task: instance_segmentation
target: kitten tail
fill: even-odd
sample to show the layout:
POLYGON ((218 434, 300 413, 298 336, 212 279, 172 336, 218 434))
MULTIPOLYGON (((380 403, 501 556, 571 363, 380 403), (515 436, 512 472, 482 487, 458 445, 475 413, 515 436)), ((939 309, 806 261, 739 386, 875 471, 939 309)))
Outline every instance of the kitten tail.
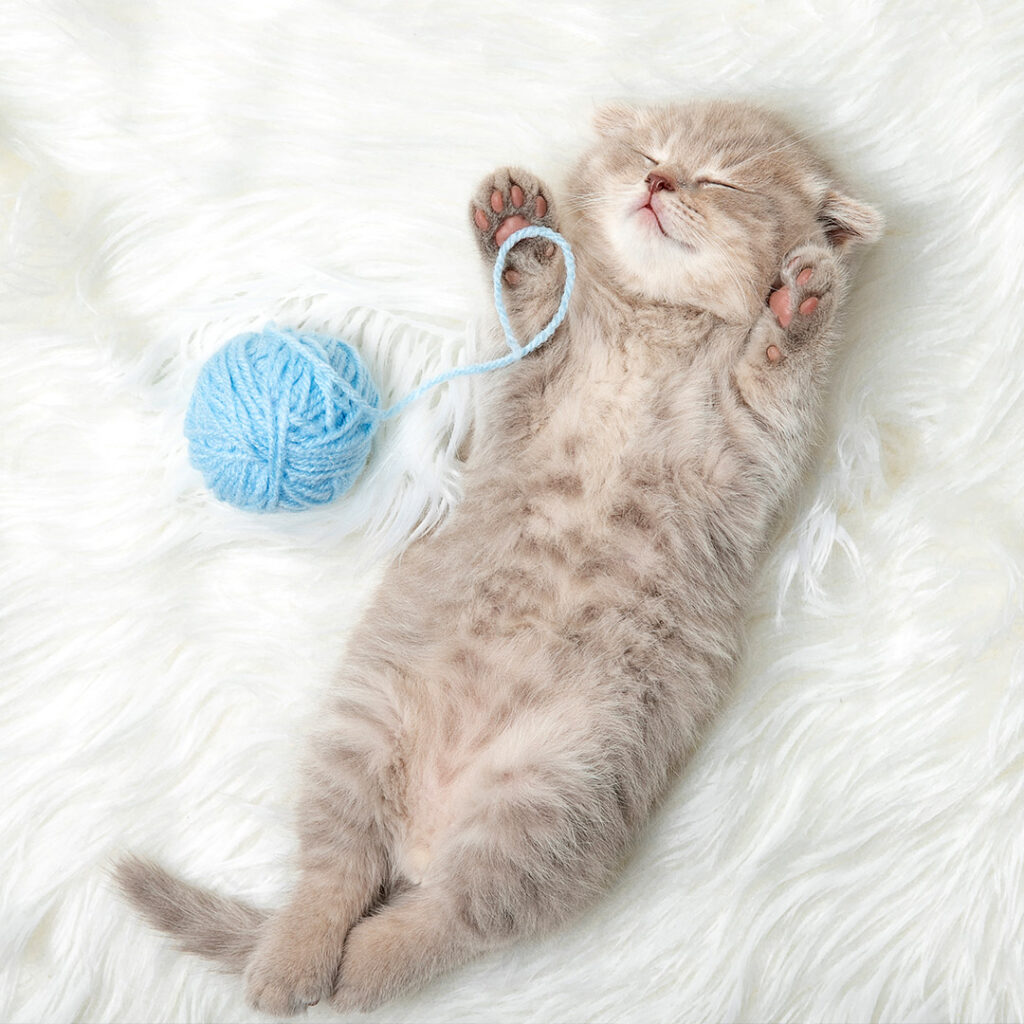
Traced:
POLYGON ((232 973, 241 973, 248 963, 268 914, 240 900, 227 898, 179 879, 152 862, 131 855, 119 861, 114 870, 114 877, 123 894, 149 924, 173 937, 182 951, 195 954, 216 962, 232 973))

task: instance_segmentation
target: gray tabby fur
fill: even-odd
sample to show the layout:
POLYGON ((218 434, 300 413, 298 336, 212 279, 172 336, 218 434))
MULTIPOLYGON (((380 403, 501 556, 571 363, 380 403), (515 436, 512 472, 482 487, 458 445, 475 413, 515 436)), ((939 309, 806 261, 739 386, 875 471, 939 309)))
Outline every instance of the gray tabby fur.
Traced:
MULTIPOLYGON (((118 870, 123 889, 148 920, 190 950, 244 973, 249 999, 259 1009, 284 1016, 329 997, 339 1009, 368 1009, 517 937, 556 927, 600 895, 727 692, 752 584, 777 520, 809 464, 828 378, 851 244, 875 240, 881 218, 852 198, 797 135, 772 115, 742 104, 705 103, 682 106, 607 108, 597 118, 598 138, 576 167, 562 211, 547 188, 525 170, 504 168, 482 182, 470 219, 488 271, 497 249, 495 231, 542 222, 570 238, 579 275, 567 320, 545 347, 501 375, 465 470, 465 500, 441 529, 413 545, 391 568, 350 642, 347 662, 311 743, 298 818, 301 853, 297 883, 284 908, 271 915, 196 888, 139 859, 127 859, 118 870), (773 292, 809 309, 784 327, 767 301, 773 292)), ((534 240, 515 249, 506 274, 505 297, 519 338, 528 339, 548 320, 562 287, 564 263, 547 243, 534 240)))

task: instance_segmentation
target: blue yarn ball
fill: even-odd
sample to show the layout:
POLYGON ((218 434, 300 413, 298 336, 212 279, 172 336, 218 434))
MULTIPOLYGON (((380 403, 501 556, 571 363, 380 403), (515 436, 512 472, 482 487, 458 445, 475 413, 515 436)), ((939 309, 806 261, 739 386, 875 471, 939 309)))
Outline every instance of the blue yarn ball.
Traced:
POLYGON ((297 510, 329 502, 347 491, 366 463, 379 418, 380 395, 354 348, 336 339, 268 326, 261 332, 236 336, 202 367, 186 416, 185 429, 191 461, 217 497, 240 508, 253 511, 297 510))

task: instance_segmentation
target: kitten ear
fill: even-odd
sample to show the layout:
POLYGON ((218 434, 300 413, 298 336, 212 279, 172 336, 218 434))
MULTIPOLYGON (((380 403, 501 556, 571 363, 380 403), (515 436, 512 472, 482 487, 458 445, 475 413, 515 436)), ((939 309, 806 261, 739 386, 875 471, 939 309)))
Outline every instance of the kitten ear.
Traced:
POLYGON ((610 136, 631 130, 636 125, 636 112, 635 108, 625 103, 616 102, 603 106, 594 114, 593 125, 598 134, 602 136, 610 136))
POLYGON ((842 247, 849 243, 870 243, 876 241, 881 236, 884 226, 884 219, 879 211, 840 192, 831 189, 826 193, 818 214, 818 220, 822 224, 830 244, 836 247, 842 247))

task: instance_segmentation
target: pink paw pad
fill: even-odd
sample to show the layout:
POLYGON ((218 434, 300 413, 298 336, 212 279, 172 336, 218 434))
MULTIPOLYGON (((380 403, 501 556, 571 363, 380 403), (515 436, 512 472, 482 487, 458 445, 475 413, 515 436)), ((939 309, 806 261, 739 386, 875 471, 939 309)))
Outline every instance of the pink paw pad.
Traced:
MULTIPOLYGON (((544 222, 551 209, 550 203, 540 191, 539 183, 527 178, 520 183, 511 179, 509 169, 504 169, 483 187, 470 211, 471 221, 479 234, 478 241, 484 253, 493 258, 494 249, 502 247, 518 231, 544 222)), ((546 260, 553 257, 557 248, 552 242, 541 239, 530 244, 520 255, 525 258, 529 253, 528 265, 532 259, 546 260)), ((516 287, 524 278, 522 268, 509 266, 503 273, 505 284, 516 287)))
MULTIPOLYGON (((804 316, 812 314, 819 305, 819 297, 811 296, 803 300, 796 311, 792 307, 792 298, 789 286, 784 285, 770 295, 768 304, 781 326, 785 329, 791 324, 795 311, 804 316)), ((796 283, 801 286, 806 285, 811 279, 813 275, 813 269, 809 267, 801 271, 796 279, 796 283)))
POLYGON ((495 243, 499 246, 516 231, 526 227, 530 226, 530 222, 521 215, 516 214, 504 220, 496 231, 494 237, 495 243))
POLYGON ((783 286, 771 294, 769 298, 769 306, 776 317, 780 325, 784 328, 788 327, 793 317, 790 301, 790 291, 788 286, 783 286))
MULTIPOLYGON (((515 213, 502 220, 495 232, 494 243, 500 247, 514 232, 531 225, 531 221, 519 213, 515 213)), ((512 209, 523 209, 526 203, 526 196, 521 186, 514 184, 509 188, 509 198, 512 209)), ((489 198, 490 209, 496 214, 501 214, 507 209, 503 193, 495 188, 489 198)), ((474 222, 479 230, 486 231, 491 223, 486 210, 476 209, 473 215, 474 222)), ((532 203, 537 219, 543 218, 549 209, 546 199, 541 195, 537 195, 532 203)), ((552 255, 554 250, 553 244, 545 255, 552 255)))

